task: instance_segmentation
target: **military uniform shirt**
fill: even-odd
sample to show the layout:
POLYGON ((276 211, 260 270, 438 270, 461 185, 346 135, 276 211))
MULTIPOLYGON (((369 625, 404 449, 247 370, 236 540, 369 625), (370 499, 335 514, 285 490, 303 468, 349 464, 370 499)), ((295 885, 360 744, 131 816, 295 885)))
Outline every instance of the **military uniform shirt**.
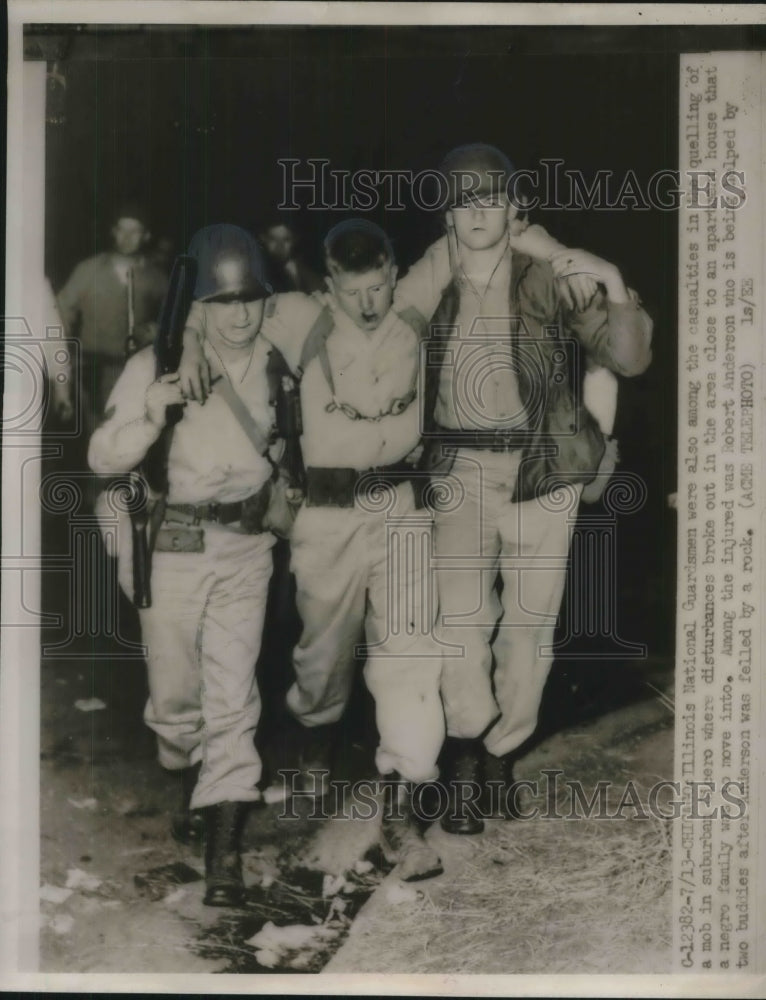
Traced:
MULTIPOLYGON (((420 435, 420 402, 417 396, 402 413, 385 415, 379 419, 352 419, 339 408, 332 409, 333 396, 318 357, 314 357, 307 365, 301 384, 303 424, 302 450, 305 466, 362 470, 399 462, 417 446, 420 435)), ((407 395, 418 382, 419 339, 415 331, 391 309, 377 329, 369 333, 358 328, 344 312, 337 308, 334 312, 335 327, 327 339, 326 344, 338 402, 351 407, 366 417, 375 418, 389 410, 392 402, 407 395)), ((261 332, 283 353, 293 371, 298 367, 303 344, 322 308, 316 301, 298 293, 288 293, 271 299, 261 332)))
POLYGON ((515 366, 517 362, 510 349, 510 321, 508 291, 510 282, 511 252, 507 249, 493 273, 488 285, 475 279, 471 281, 462 276, 459 308, 454 327, 445 343, 450 363, 442 364, 435 410, 436 423, 451 429, 507 428, 526 424, 526 416, 520 395, 515 366))
MULTIPOLYGON (((273 471, 267 459, 258 453, 225 400, 214 391, 203 405, 191 400, 185 404, 183 418, 174 428, 168 466, 169 488, 168 503, 235 502, 246 498, 262 487, 273 471)), ((105 421, 91 438, 89 461, 94 471, 104 474, 124 473, 137 466, 160 431, 145 418, 145 392, 154 379, 155 361, 152 349, 146 348, 129 360, 108 401, 105 421)), ((226 364, 233 386, 266 437, 274 422, 265 370, 270 347, 259 335, 254 342, 252 355, 226 364)), ((221 362, 206 341, 204 349, 216 375, 221 369, 221 362)))

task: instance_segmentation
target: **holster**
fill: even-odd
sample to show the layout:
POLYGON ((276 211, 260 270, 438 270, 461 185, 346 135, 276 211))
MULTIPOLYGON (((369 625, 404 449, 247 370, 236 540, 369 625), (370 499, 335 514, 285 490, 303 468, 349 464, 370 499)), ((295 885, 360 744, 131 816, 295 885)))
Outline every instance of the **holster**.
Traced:
POLYGON ((269 505, 271 493, 271 483, 267 482, 259 491, 242 502, 242 507, 240 524, 244 531, 251 535, 261 533, 265 530, 264 521, 269 505))

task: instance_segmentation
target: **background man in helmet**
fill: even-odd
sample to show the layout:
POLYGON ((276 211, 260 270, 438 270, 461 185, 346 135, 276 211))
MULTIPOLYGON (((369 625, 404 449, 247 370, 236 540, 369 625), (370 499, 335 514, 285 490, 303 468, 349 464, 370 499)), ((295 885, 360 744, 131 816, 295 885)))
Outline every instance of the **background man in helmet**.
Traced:
POLYGON ((68 335, 78 337, 81 345, 80 379, 83 403, 83 423, 86 433, 90 434, 104 411, 107 399, 124 365, 128 330, 128 273, 132 273, 136 338, 141 346, 151 342, 167 282, 167 275, 147 257, 146 250, 150 235, 146 212, 136 203, 126 203, 117 209, 110 232, 112 248, 80 262, 58 294, 59 311, 68 335))
POLYGON ((604 438, 597 424, 573 393, 567 353, 547 334, 562 318, 566 334, 579 340, 589 361, 624 376, 639 375, 650 363, 651 322, 615 266, 583 250, 530 253, 511 245, 510 232, 519 209, 513 195, 514 169, 505 155, 491 145, 477 144, 455 148, 441 164, 445 181, 447 237, 433 246, 398 286, 400 299, 432 318, 432 343, 441 346, 425 375, 426 466, 457 481, 465 495, 453 511, 435 511, 435 556, 463 563, 437 573, 440 606, 438 636, 453 649, 444 658, 442 689, 448 732, 445 757, 452 796, 451 811, 441 819, 444 829, 457 833, 479 833, 483 826, 479 811, 466 801, 467 793, 490 781, 503 793, 481 803, 483 813, 512 817, 513 752, 534 730, 545 680, 551 666, 550 645, 563 590, 574 507, 584 484, 593 479, 604 454, 604 438), (594 297, 570 294, 556 279, 578 276, 599 286, 594 297), (545 480, 546 461, 536 456, 547 441, 561 450, 555 478, 545 480), (557 507, 548 494, 555 482, 570 483, 575 503, 557 507), (452 275, 445 290, 443 278, 446 258, 452 275), (496 590, 498 572, 504 581, 501 597, 496 590))
MULTIPOLYGON (((259 333, 269 292, 261 249, 251 235, 234 226, 218 225, 197 232, 188 251, 199 261, 191 318, 204 332, 203 350, 218 383, 204 406, 184 396, 177 373, 156 379, 153 349, 146 347, 128 361, 109 398, 107 419, 91 438, 89 460, 97 474, 120 474, 134 468, 163 430, 168 405, 184 404, 183 418, 173 427, 169 453, 167 506, 153 556, 152 607, 139 612, 147 656, 150 695, 144 720, 157 733, 160 764, 180 773, 191 812, 175 817, 172 831, 179 840, 199 838, 198 810, 205 814, 206 905, 236 905, 244 896, 239 841, 248 807, 260 798, 261 763, 253 742, 261 705, 254 671, 261 643, 274 537, 243 517, 251 509, 259 510, 273 469, 269 457, 260 453, 228 397, 233 394, 267 441, 273 424, 266 370, 269 347, 259 333)), ((121 581, 128 590, 129 557, 122 551, 121 581)))

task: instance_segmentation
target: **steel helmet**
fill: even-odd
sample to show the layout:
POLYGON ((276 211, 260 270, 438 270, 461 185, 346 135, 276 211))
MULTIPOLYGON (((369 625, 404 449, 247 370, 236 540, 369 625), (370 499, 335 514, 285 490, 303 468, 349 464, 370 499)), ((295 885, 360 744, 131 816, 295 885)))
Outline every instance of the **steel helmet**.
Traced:
POLYGON ((193 298, 200 301, 257 300, 273 294, 273 289, 268 279, 264 252, 254 237, 244 229, 230 224, 216 224, 204 228, 195 233, 189 245, 188 254, 197 260, 197 274, 193 298))

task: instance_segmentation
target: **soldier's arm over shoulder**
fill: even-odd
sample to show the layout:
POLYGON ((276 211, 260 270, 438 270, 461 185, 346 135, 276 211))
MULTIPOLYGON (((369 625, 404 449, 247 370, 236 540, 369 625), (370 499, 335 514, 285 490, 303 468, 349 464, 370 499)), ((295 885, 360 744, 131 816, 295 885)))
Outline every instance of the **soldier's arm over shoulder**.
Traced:
POLYGON ((262 328, 263 336, 281 352, 290 368, 295 371, 299 366, 303 345, 309 332, 319 316, 323 307, 315 298, 300 292, 290 292, 274 295, 266 300, 262 328))
MULTIPOLYGON (((593 361, 623 376, 635 376, 644 372, 652 360, 651 345, 653 322, 642 306, 638 294, 626 286, 618 267, 581 249, 580 251, 566 251, 563 256, 574 255, 575 264, 593 275, 599 283, 599 290, 586 309, 566 308, 565 313, 567 326, 578 338, 593 361)), ((553 263, 555 269, 557 265, 555 257, 553 263)))
POLYGON ((632 289, 627 289, 627 302, 612 302, 601 289, 588 308, 582 311, 569 311, 567 325, 583 344, 590 357, 597 363, 622 376, 629 377, 640 375, 648 368, 652 358, 651 343, 653 322, 642 306, 638 294, 632 289))
POLYGON ((155 376, 155 357, 151 346, 141 350, 128 360, 109 397, 101 423, 92 436, 89 444, 88 461, 94 472, 101 474, 120 474, 131 470, 141 461, 149 448, 161 431, 147 419, 145 409, 145 393, 155 376))
POLYGON ((447 237, 444 236, 431 245, 420 259, 410 267, 406 275, 397 282, 394 294, 394 308, 400 312, 407 308, 415 308, 426 321, 430 320, 452 278, 447 237))

